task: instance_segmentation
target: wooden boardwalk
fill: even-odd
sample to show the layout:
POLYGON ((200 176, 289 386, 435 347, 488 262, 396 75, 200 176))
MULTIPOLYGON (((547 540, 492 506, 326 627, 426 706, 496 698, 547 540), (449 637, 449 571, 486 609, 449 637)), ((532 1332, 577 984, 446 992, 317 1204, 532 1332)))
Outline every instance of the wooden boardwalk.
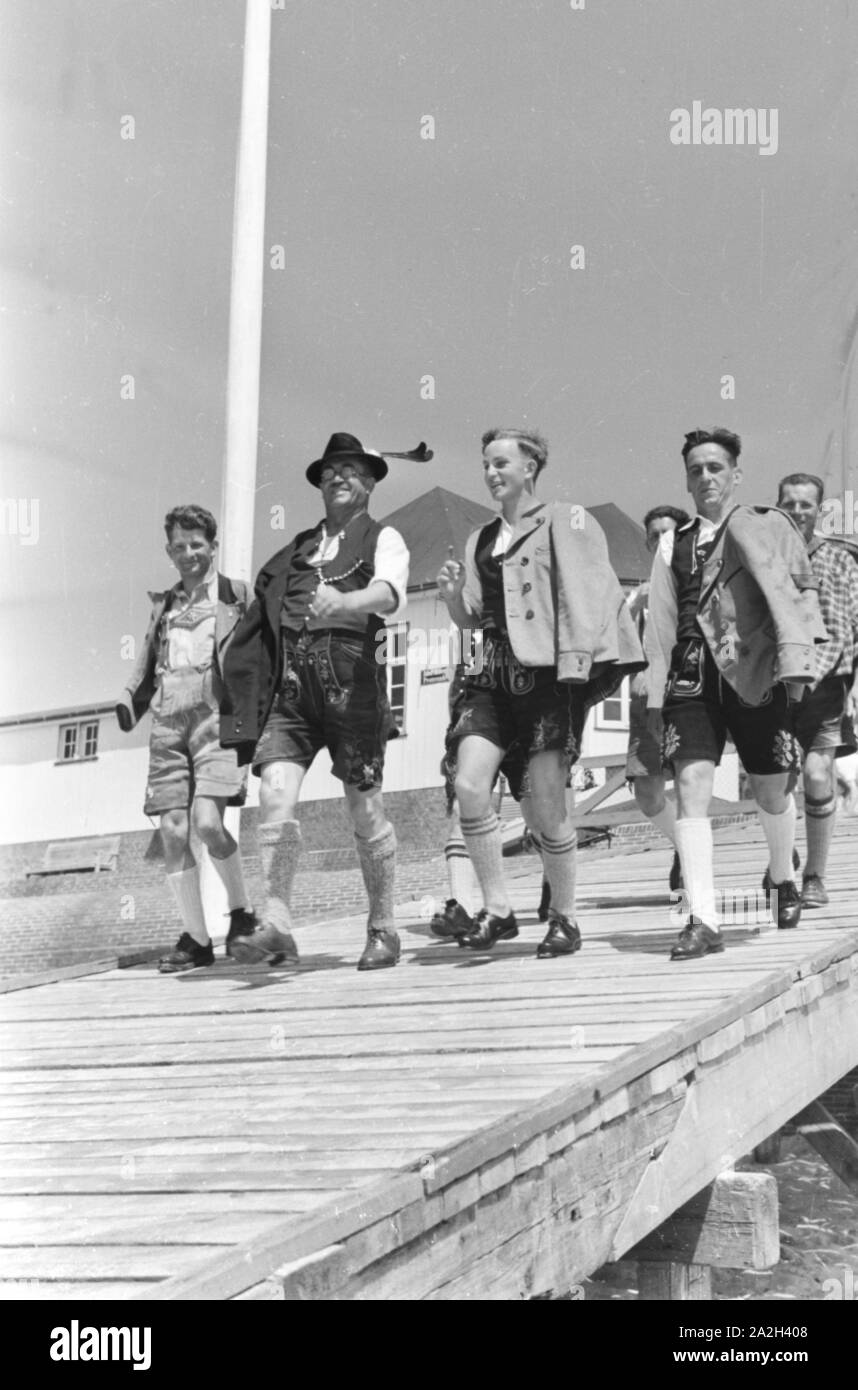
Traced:
MULTIPOLYGON (((666 904, 667 847, 583 854, 579 861, 581 953, 569 960, 536 961, 536 860, 511 861, 521 938, 482 956, 433 942, 418 914, 402 911, 403 961, 394 971, 361 976, 353 969, 363 941, 361 918, 314 924, 299 931, 300 970, 238 969, 224 962, 184 976, 160 977, 152 964, 41 984, 0 997, 3 1068, 0 1089, 0 1298, 516 1298, 568 1287, 608 1260, 616 1260, 690 1197, 858 1063, 858 820, 843 820, 832 851, 831 908, 807 914, 796 932, 735 925, 724 956, 675 965, 666 956, 677 929, 666 904)), ((717 832, 719 885, 754 890, 766 858, 755 820, 717 832)))

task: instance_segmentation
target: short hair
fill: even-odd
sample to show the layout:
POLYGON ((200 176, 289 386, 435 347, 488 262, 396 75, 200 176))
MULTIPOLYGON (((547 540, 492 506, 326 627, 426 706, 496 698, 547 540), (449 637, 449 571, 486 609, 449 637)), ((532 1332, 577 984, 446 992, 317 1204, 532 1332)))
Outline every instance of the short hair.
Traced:
POLYGON ((824 483, 818 476, 807 473, 795 473, 782 478, 778 485, 778 504, 782 500, 784 487, 789 485, 802 486, 814 486, 817 491, 817 499, 820 504, 824 496, 824 483))
POLYGON ((655 520, 666 518, 674 520, 677 527, 687 524, 691 519, 688 513, 683 509, 670 505, 660 505, 649 510, 643 519, 644 530, 648 530, 650 523, 655 520))
POLYGON ((168 542, 172 540, 173 531, 177 527, 186 530, 202 530, 209 543, 215 542, 217 534, 217 524, 214 517, 207 509, 195 504, 176 506, 166 515, 164 524, 168 542))
POLYGON ((482 446, 483 452, 489 444, 504 439, 510 439, 515 441, 522 452, 535 461, 537 478, 547 464, 548 458, 548 442, 540 433, 534 430, 492 428, 482 435, 482 446))
POLYGON ((682 450, 682 457, 686 464, 691 450, 701 445, 709 443, 717 444, 732 456, 734 463, 738 460, 741 453, 741 440, 739 436, 726 428, 716 427, 711 430, 695 429, 685 435, 685 440, 682 450))

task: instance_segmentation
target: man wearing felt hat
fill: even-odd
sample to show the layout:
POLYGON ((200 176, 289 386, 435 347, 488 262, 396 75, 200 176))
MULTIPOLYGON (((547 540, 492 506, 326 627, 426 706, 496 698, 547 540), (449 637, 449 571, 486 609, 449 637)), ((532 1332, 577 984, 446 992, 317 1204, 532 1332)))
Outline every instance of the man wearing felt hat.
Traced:
POLYGON ((384 458, 348 433, 333 434, 322 456, 306 469, 308 481, 322 492, 325 520, 298 535, 262 568, 255 583, 255 599, 234 635, 223 673, 225 693, 221 706, 220 743, 237 750, 239 764, 250 762, 261 779, 259 837, 266 896, 259 927, 233 953, 246 964, 296 957, 289 903, 302 842, 296 811, 302 781, 321 747, 328 747, 334 775, 342 780, 370 905, 366 946, 357 969, 366 970, 395 966, 400 953, 393 918, 396 835, 382 808, 382 773, 390 720, 385 665, 377 660, 379 632, 388 616, 398 617, 405 607, 409 557, 401 535, 369 517, 368 502, 374 487, 389 472, 384 458))

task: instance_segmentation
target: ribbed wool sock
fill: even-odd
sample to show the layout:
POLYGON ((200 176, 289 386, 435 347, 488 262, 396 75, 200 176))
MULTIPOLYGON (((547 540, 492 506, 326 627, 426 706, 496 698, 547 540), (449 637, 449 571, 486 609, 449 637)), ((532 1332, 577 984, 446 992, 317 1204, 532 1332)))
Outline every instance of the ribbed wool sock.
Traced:
POLYGON ((211 863, 225 887, 230 912, 236 909, 249 907, 249 902, 245 885, 240 851, 236 848, 230 855, 222 860, 209 853, 211 863))
POLYGON ((259 840, 265 896, 262 914, 263 922, 291 934, 292 924, 290 907, 291 891, 301 852, 301 833, 299 823, 293 819, 259 824, 259 840))
POLYGON ((758 807, 758 816, 766 837, 769 853, 769 871, 773 884, 779 884, 794 880, 795 874, 792 862, 796 821, 796 809, 794 797, 790 796, 786 810, 779 814, 772 814, 758 807))
POLYGON ((396 839, 393 826, 389 822, 378 835, 368 839, 355 835, 356 848, 369 901, 368 927, 395 930, 394 905, 396 850, 396 839))
POLYGON ((812 874, 824 879, 827 868, 829 853, 836 822, 836 799, 834 795, 826 799, 811 798, 805 793, 804 801, 806 822, 807 854, 804 870, 805 876, 812 874))
POLYGON ((577 838, 574 830, 571 835, 555 839, 544 834, 540 836, 545 877, 550 887, 550 904, 551 908, 572 921, 575 911, 576 856, 577 838))
POLYGON ((715 903, 712 826, 708 817, 700 818, 679 818, 676 822, 676 847, 679 855, 690 913, 712 929, 719 930, 719 921, 715 903))
POLYGON ((511 910, 504 878, 502 860, 502 843, 498 820, 494 811, 489 811, 485 816, 472 818, 460 817, 460 824, 463 838, 468 850, 479 883, 484 905, 491 915, 503 918, 509 915, 511 910))
POLYGON ((459 902, 470 915, 478 909, 480 893, 479 886, 461 831, 457 829, 451 832, 445 845, 445 856, 449 887, 449 896, 459 902))
POLYGON ((664 807, 657 813, 649 818, 652 824, 656 826, 675 847, 676 843, 676 829, 677 819, 675 803, 671 799, 666 798, 664 807))
POLYGON ((206 945, 210 941, 205 921, 200 888, 199 868, 195 865, 191 868, 166 875, 169 886, 172 891, 181 917, 184 929, 199 945, 206 945))

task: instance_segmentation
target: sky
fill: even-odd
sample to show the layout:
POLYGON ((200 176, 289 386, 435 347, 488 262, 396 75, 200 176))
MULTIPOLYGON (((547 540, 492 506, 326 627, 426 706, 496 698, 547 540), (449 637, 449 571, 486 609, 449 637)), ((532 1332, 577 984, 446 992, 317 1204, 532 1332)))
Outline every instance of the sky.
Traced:
MULTIPOLYGON (((685 500, 680 448, 685 430, 722 423, 743 435, 744 500, 771 503, 784 472, 821 471, 835 494, 848 484, 855 440, 854 350, 858 303, 858 7, 850 0, 585 0, 582 10, 563 0, 287 0, 273 11, 262 358, 254 569, 321 510, 303 472, 334 431, 350 431, 371 447, 404 450, 425 439, 436 453, 432 465, 395 463, 372 499, 379 517, 438 485, 483 501, 479 437, 488 426, 536 426, 551 442, 542 495, 591 505, 612 501, 638 520, 651 504, 685 500), (671 112, 709 107, 777 111, 778 145, 674 144, 671 112), (285 508, 286 533, 270 525, 276 508, 285 508)), ((0 439, 1 716, 111 700, 129 675, 122 642, 144 631, 150 590, 173 582, 161 523, 171 505, 196 500, 219 515, 224 452, 230 261, 244 5, 232 0, 3 0, 0 60, 0 439)))

